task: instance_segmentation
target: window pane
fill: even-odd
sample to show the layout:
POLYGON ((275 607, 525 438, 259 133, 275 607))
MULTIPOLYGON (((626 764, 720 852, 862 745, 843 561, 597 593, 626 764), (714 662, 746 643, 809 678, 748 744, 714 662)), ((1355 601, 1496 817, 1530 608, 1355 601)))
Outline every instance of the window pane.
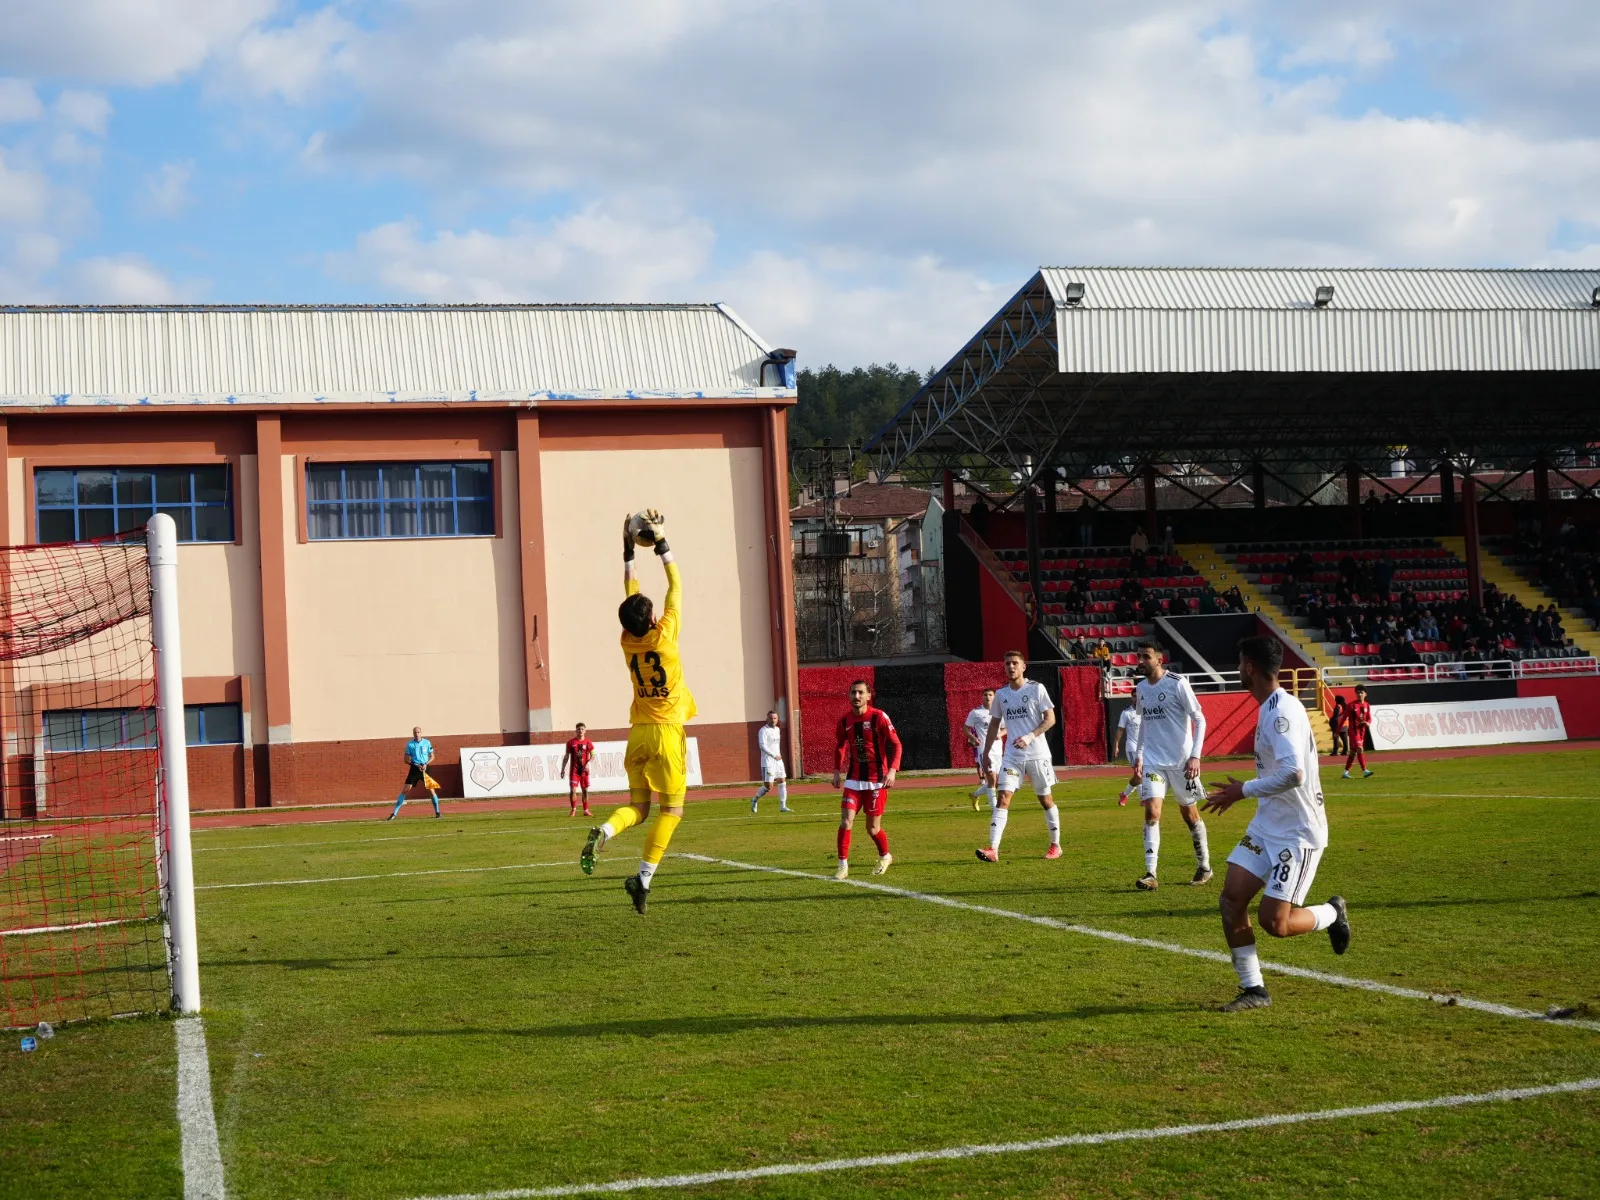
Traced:
POLYGON ((125 745, 132 748, 154 748, 157 743, 157 715, 153 709, 138 709, 126 711, 123 727, 125 745))
POLYGON ((381 506, 375 503, 362 504, 352 503, 347 506, 345 536, 352 538, 368 538, 382 536, 381 506))
POLYGON ((80 504, 109 505, 113 503, 113 474, 109 471, 78 471, 77 476, 77 499, 80 504))
POLYGON ((423 466, 421 470, 422 494, 425 498, 438 499, 449 498, 452 494, 452 467, 448 464, 423 466))
POLYGON ((118 532, 125 532, 143 528, 150 519, 152 512, 149 508, 130 508, 124 507, 116 510, 116 524, 118 532))
POLYGON ((494 534, 493 521, 493 503, 489 498, 474 500, 463 500, 458 503, 458 525, 457 532, 462 535, 490 535, 494 534))
POLYGON ((74 513, 71 509, 59 509, 55 510, 41 510, 38 515, 38 539, 39 543, 68 542, 76 540, 76 525, 74 513))
POLYGON ((41 505, 69 505, 75 502, 75 485, 72 472, 63 470, 40 470, 35 472, 36 502, 41 505))
POLYGON ((193 473, 194 500, 198 503, 222 503, 228 499, 228 468, 221 465, 195 468, 193 473))
POLYGON ((489 463, 465 463, 455 465, 456 494, 460 497, 486 497, 490 495, 491 473, 489 463))
POLYGON ((203 744, 201 725, 201 707, 191 705, 184 708, 186 744, 191 746, 203 744))
POLYGON ((381 469, 384 498, 389 499, 410 498, 415 497, 417 485, 417 472, 415 467, 411 465, 385 467, 381 469))
POLYGON ((177 527, 177 539, 181 542, 193 541, 193 532, 192 509, 187 507, 177 508, 168 508, 164 507, 159 510, 173 517, 177 527))
POLYGON ((152 498, 153 474, 148 472, 134 472, 118 471, 115 484, 116 500, 119 505, 150 505, 152 498))
POLYGON ((80 508, 79 513, 80 538, 84 540, 109 536, 115 532, 114 523, 114 510, 110 508, 80 508))
POLYGON ((155 472, 156 500, 158 504, 188 503, 191 499, 190 490, 190 471, 185 468, 163 468, 155 472))
POLYGON ((206 744, 242 744, 242 714, 239 704, 215 704, 204 706, 206 744))
POLYGON ((84 749, 108 749, 117 747, 122 741, 122 711, 113 709, 87 710, 82 714, 84 733, 84 749))
POLYGON ((340 467, 312 466, 307 469, 307 481, 308 497, 313 501, 336 501, 341 499, 341 471, 340 467))
POLYGON ((233 540, 231 516, 231 506, 196 507, 194 514, 195 524, 195 540, 201 542, 225 542, 233 540))
POLYGON ((341 508, 337 505, 312 505, 308 514, 308 536, 313 539, 332 539, 341 537, 341 508))
POLYGON ((75 711, 45 712, 45 734, 48 750, 54 752, 66 752, 75 751, 81 748, 81 714, 75 711))
POLYGON ((380 469, 375 466, 348 466, 344 470, 346 498, 350 500, 377 500, 380 496, 380 469))
POLYGON ((422 533, 427 536, 449 536, 455 533, 454 507, 450 502, 427 501, 422 504, 422 533))
POLYGON ((417 510, 415 501, 402 501, 385 505, 385 536, 398 537, 408 537, 417 536, 418 530, 417 510))

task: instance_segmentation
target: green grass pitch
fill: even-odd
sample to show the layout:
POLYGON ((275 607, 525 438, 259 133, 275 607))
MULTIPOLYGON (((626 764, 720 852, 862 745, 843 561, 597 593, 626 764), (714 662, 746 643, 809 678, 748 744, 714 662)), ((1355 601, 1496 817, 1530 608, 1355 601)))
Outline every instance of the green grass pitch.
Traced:
MULTIPOLYGON (((392 825, 357 809, 348 823, 198 832, 195 841, 213 1103, 232 1197, 406 1197, 554 1186, 1206 1122, 1480 1092, 1600 1077, 1600 1033, 1269 974, 1275 1007, 1227 1017, 1214 1011, 1236 988, 1226 965, 831 882, 835 801, 804 795, 790 817, 735 801, 692 803, 672 850, 815 873, 800 879, 669 857, 642 919, 621 891, 643 840, 635 830, 611 846, 591 879, 576 869, 584 828, 560 810, 486 815, 457 803, 437 822, 423 804, 392 825), (217 885, 362 875, 376 878, 267 887, 217 885)), ((1324 770, 1332 837, 1311 897, 1348 896, 1355 936, 1350 954, 1335 959, 1324 935, 1261 944, 1263 959, 1530 1009, 1589 1005, 1600 1020, 1600 752, 1569 751, 1403 764, 1378 761, 1375 778, 1347 782, 1324 770)), ((1179 1138, 687 1187, 656 1195, 725 1197, 1562 1196, 1600 1195, 1600 1091, 1179 1138)), ((1046 863, 1044 825, 1030 794, 1017 798, 999 866, 974 860, 988 824, 957 789, 897 789, 886 822, 897 862, 883 882, 933 895, 1206 949, 1222 949, 1216 902, 1222 864, 1254 805, 1208 822, 1219 882, 1190 889, 1190 841, 1168 805, 1159 893, 1134 891, 1142 866, 1138 807, 1116 808, 1114 781, 1070 779, 1059 788, 1066 856, 1046 863)), ((0 1197, 180 1196, 171 1023, 139 1019, 71 1026, 31 1055, 0 1044, 0 1197)), ((858 829, 855 877, 867 879, 874 851, 858 829)))

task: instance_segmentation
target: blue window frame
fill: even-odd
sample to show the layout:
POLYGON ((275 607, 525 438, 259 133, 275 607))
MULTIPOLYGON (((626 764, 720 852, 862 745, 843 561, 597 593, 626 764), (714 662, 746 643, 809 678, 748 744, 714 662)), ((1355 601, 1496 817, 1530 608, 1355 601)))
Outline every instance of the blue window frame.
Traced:
MULTIPOLYGON (((50 710, 45 712, 44 727, 47 749, 51 752, 74 752, 115 749, 148 749, 157 746, 157 717, 154 709, 101 708, 74 710, 50 710)), ((238 703, 185 705, 186 739, 188 746, 242 744, 242 710, 238 703)))
POLYGON ((310 540, 436 537, 493 536, 494 526, 491 467, 487 461, 451 462, 311 464, 307 468, 307 527, 310 540))
POLYGON ((141 529, 155 511, 174 517, 180 542, 232 542, 234 537, 231 471, 227 464, 188 467, 124 468, 37 468, 34 473, 37 541, 41 543, 80 541, 141 529))

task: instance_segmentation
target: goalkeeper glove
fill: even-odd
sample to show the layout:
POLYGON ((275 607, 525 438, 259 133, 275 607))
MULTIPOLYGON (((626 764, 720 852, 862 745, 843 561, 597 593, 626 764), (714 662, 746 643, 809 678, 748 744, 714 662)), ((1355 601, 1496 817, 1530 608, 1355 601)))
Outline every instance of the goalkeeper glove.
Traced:
POLYGON ((664 529, 665 518, 658 510, 648 509, 641 514, 645 523, 645 530, 649 533, 651 542, 654 546, 656 553, 660 555, 667 552, 664 529))
POLYGON ((631 562, 634 558, 634 542, 630 531, 631 515, 624 518, 623 539, 623 558, 625 562, 631 562))

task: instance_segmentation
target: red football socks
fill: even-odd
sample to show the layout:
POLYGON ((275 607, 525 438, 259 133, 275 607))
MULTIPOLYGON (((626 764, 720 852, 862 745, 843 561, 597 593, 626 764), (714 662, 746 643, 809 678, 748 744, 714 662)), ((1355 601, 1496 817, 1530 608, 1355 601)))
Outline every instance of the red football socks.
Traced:
POLYGON ((876 846, 880 856, 888 854, 889 852, 888 840, 886 832, 880 829, 877 833, 870 834, 876 846))
POLYGON ((837 834, 838 859, 843 860, 848 860, 851 841, 851 829, 840 827, 837 834))

